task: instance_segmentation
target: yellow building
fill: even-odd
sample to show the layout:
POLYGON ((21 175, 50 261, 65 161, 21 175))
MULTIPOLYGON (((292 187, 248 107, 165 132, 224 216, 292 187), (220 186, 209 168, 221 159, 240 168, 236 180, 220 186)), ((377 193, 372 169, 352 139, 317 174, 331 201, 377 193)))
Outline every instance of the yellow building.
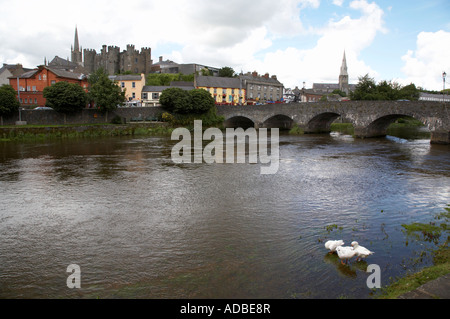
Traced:
POLYGON ((226 104, 231 105, 245 105, 246 101, 245 96, 246 96, 245 89, 243 88, 239 78, 216 77, 214 76, 195 76, 195 87, 198 89, 204 89, 209 92, 216 102, 216 104, 222 105, 226 104))
POLYGON ((110 79, 116 82, 121 87, 122 91, 125 91, 125 95, 127 104, 135 104, 140 106, 141 102, 142 91, 145 85, 146 79, 144 74, 139 75, 126 75, 110 76, 110 79))

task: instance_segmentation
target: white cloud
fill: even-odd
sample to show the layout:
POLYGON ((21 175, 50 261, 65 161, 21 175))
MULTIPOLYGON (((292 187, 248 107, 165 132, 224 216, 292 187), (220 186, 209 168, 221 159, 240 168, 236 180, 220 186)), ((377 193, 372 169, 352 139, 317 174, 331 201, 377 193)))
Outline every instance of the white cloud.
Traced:
MULTIPOLYGON (((416 50, 409 50, 402 58, 405 64, 402 70, 407 77, 398 79, 399 82, 405 85, 412 83, 427 89, 436 90, 441 90, 443 86, 442 74, 444 70, 450 75, 450 62, 449 58, 450 46, 450 33, 442 30, 436 32, 422 32, 417 35, 416 50)), ((449 84, 447 88, 450 88, 449 84)))
POLYGON ((333 0, 333 4, 340 7, 343 5, 344 0, 333 0))
POLYGON ((347 62, 349 70, 350 82, 355 83, 360 76, 368 73, 372 76, 377 76, 377 72, 360 60, 359 55, 362 50, 370 46, 377 34, 385 32, 382 9, 374 3, 369 3, 365 0, 351 2, 350 8, 360 12, 361 16, 357 19, 346 16, 337 21, 331 19, 326 26, 312 30, 320 37, 313 49, 301 49, 294 47, 267 53, 263 60, 252 60, 243 68, 249 70, 257 69, 262 73, 276 74, 286 87, 301 86, 304 80, 307 87, 311 87, 313 82, 322 82, 337 83, 344 50, 346 51, 347 62))

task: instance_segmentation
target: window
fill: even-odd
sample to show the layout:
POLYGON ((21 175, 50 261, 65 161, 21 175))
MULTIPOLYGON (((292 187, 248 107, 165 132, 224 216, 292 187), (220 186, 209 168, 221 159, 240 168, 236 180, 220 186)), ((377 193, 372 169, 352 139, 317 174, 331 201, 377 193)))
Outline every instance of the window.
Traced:
POLYGON ((41 75, 39 75, 39 80, 42 80, 41 75))
POLYGON ((30 86, 27 86, 27 91, 31 91, 30 88, 30 86))
POLYGON ((135 88, 136 87, 136 83, 134 82, 132 82, 132 88, 135 88))
POLYGON ((152 99, 154 100, 158 100, 159 98, 159 93, 152 93, 152 99))
POLYGON ((37 98, 35 98, 34 101, 35 104, 37 104, 37 98))
POLYGON ((56 82, 57 81, 53 80, 51 81, 51 85, 55 84, 56 82))
POLYGON ((148 94, 147 93, 143 93, 142 96, 143 99, 147 99, 148 98, 148 94))
POLYGON ((124 88, 125 88, 125 83, 123 82, 121 82, 121 87, 124 88))
POLYGON ((37 91, 36 86, 32 86, 33 93, 34 92, 36 92, 37 91))
POLYGON ((132 98, 135 99, 136 95, 136 93, 134 91, 132 94, 132 98))

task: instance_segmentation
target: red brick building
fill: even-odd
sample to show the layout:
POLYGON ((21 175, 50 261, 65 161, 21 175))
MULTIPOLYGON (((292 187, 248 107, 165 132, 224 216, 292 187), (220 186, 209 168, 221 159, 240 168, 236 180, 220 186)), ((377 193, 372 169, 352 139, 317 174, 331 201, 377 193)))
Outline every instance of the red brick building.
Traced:
MULTIPOLYGON (((48 67, 43 65, 31 71, 26 72, 19 76, 19 81, 20 101, 22 106, 26 107, 45 106, 46 100, 43 96, 43 92, 44 88, 61 81, 80 84, 86 91, 88 87, 87 77, 83 74, 75 73, 63 70, 48 67)), ((18 88, 17 77, 9 77, 10 84, 17 92, 18 88)))

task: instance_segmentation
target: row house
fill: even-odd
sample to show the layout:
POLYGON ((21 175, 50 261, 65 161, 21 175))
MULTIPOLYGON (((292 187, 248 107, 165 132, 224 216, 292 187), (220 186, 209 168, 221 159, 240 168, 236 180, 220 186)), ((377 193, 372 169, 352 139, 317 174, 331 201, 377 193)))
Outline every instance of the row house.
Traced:
POLYGON ((142 91, 142 106, 148 107, 152 107, 161 106, 160 102, 159 101, 161 93, 166 89, 171 88, 179 88, 187 91, 195 89, 192 82, 192 84, 190 85, 177 85, 172 84, 169 86, 144 86, 143 90, 142 91))
POLYGON ((19 92, 21 104, 26 107, 37 106, 45 106, 46 100, 43 96, 43 92, 44 88, 61 81, 66 82, 79 84, 82 87, 87 91, 88 87, 88 81, 85 75, 64 70, 51 68, 44 65, 42 65, 35 69, 24 73, 16 77, 9 77, 9 83, 15 90, 19 92))
POLYGON ((214 99, 217 105, 246 105, 246 91, 243 86, 240 78, 233 78, 210 76, 196 76, 195 79, 195 84, 194 84, 197 89, 203 89, 209 92, 214 99))
POLYGON ((280 103, 284 101, 283 97, 284 89, 283 84, 279 82, 276 75, 271 76, 267 73, 263 75, 259 75, 256 71, 254 72, 240 75, 240 79, 244 88, 245 88, 247 96, 246 97, 248 105, 253 104, 280 103))
POLYGON ((110 80, 117 83, 121 89, 125 92, 125 97, 128 104, 134 105, 138 105, 142 103, 141 97, 144 86, 146 81, 145 74, 141 73, 143 74, 137 75, 123 75, 109 76, 110 80))

